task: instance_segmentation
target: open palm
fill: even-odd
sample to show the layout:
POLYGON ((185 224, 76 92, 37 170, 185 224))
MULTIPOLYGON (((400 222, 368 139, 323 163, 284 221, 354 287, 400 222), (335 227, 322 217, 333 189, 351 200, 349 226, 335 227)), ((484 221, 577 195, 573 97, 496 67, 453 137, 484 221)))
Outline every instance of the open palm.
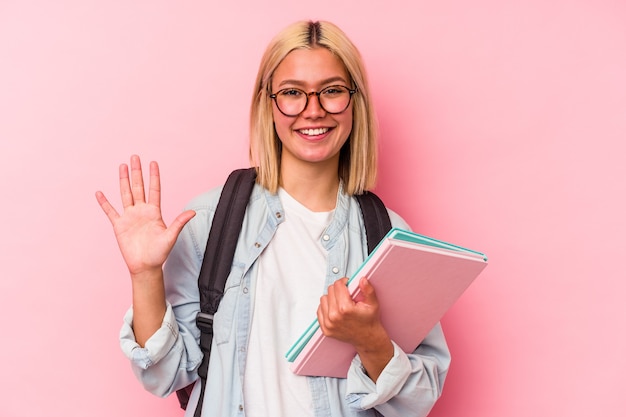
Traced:
POLYGON ((96 192, 96 198, 104 212, 112 223, 117 242, 131 275, 138 275, 151 270, 160 269, 164 263, 184 225, 196 214, 192 210, 181 213, 168 228, 162 218, 160 203, 161 192, 159 168, 156 162, 150 162, 150 177, 147 201, 145 197, 143 177, 140 159, 134 154, 131 158, 130 175, 128 165, 122 164, 119 171, 121 199, 124 211, 120 215, 101 192, 96 192))

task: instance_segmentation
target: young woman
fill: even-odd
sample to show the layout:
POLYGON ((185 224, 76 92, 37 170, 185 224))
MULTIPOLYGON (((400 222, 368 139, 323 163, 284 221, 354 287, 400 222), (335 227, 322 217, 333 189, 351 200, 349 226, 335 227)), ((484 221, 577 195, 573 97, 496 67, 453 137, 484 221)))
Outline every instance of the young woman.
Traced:
MULTIPOLYGON (((440 396, 450 359, 441 327, 437 325, 414 352, 406 354, 390 339, 380 321, 375 289, 364 279, 360 283, 365 299, 355 303, 348 294, 345 282, 368 255, 361 212, 353 196, 372 188, 376 179, 377 134, 365 71, 358 51, 341 30, 329 22, 297 22, 276 35, 262 59, 251 106, 250 152, 252 165, 257 167, 257 181, 251 196, 225 292, 214 320, 214 335, 202 411, 204 416, 375 416, 425 416, 440 396), (292 374, 283 355, 316 314, 324 334, 353 345, 358 354, 351 365, 347 378, 305 377, 292 374)), ((133 370, 147 390, 164 397, 196 380, 202 356, 195 319, 200 307, 197 280, 210 227, 221 189, 213 190, 194 199, 168 228, 160 214, 160 183, 157 163, 150 163, 149 194, 145 198, 140 159, 134 155, 129 166, 120 167, 120 184, 124 212, 120 215, 99 191, 96 198, 111 221, 132 281, 133 305, 125 317, 120 346, 131 361, 133 370)), ((200 385, 196 383, 186 415, 193 415, 200 393, 200 385)), ((409 228, 402 218, 390 211, 393 227, 409 228)))

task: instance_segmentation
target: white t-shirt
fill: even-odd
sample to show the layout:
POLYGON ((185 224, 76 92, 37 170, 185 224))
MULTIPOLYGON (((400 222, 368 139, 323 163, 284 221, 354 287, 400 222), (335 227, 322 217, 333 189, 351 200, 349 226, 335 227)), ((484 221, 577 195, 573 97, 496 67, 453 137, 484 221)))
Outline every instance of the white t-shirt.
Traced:
POLYGON ((293 374, 284 355, 291 346, 315 318, 326 276, 327 252, 319 242, 332 218, 333 212, 313 212, 296 201, 281 188, 278 192, 285 214, 285 220, 278 228, 274 237, 259 258, 251 329, 244 380, 244 401, 247 417, 304 416, 313 416, 312 400, 306 377, 293 374))

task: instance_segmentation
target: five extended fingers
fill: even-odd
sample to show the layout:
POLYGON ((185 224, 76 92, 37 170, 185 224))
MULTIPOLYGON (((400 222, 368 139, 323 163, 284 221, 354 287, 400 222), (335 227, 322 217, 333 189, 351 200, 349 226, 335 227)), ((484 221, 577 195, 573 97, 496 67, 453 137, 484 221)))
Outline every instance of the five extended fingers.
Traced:
POLYGON ((130 163, 130 167, 125 164, 120 165, 119 172, 120 187, 123 209, 123 213, 118 213, 102 192, 97 191, 95 196, 102 209, 109 219, 112 225, 123 256, 131 272, 144 269, 148 267, 152 268, 166 259, 183 227, 195 215, 194 211, 188 210, 177 216, 168 228, 163 221, 160 206, 161 191, 158 165, 155 161, 150 163, 150 175, 148 195, 148 202, 145 201, 146 193, 144 185, 141 163, 138 156, 132 155, 130 163))

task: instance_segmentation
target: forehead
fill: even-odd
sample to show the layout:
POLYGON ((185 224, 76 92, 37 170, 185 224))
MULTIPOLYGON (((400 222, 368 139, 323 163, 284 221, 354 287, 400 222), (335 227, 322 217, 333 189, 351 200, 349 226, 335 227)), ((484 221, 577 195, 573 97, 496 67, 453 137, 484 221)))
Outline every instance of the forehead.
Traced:
POLYGON ((273 86, 277 87, 281 85, 292 84, 297 84, 309 87, 317 87, 323 83, 343 81, 343 83, 349 83, 350 78, 345 67, 340 59, 326 48, 314 48, 312 49, 297 49, 290 52, 277 67, 273 75, 273 86))

